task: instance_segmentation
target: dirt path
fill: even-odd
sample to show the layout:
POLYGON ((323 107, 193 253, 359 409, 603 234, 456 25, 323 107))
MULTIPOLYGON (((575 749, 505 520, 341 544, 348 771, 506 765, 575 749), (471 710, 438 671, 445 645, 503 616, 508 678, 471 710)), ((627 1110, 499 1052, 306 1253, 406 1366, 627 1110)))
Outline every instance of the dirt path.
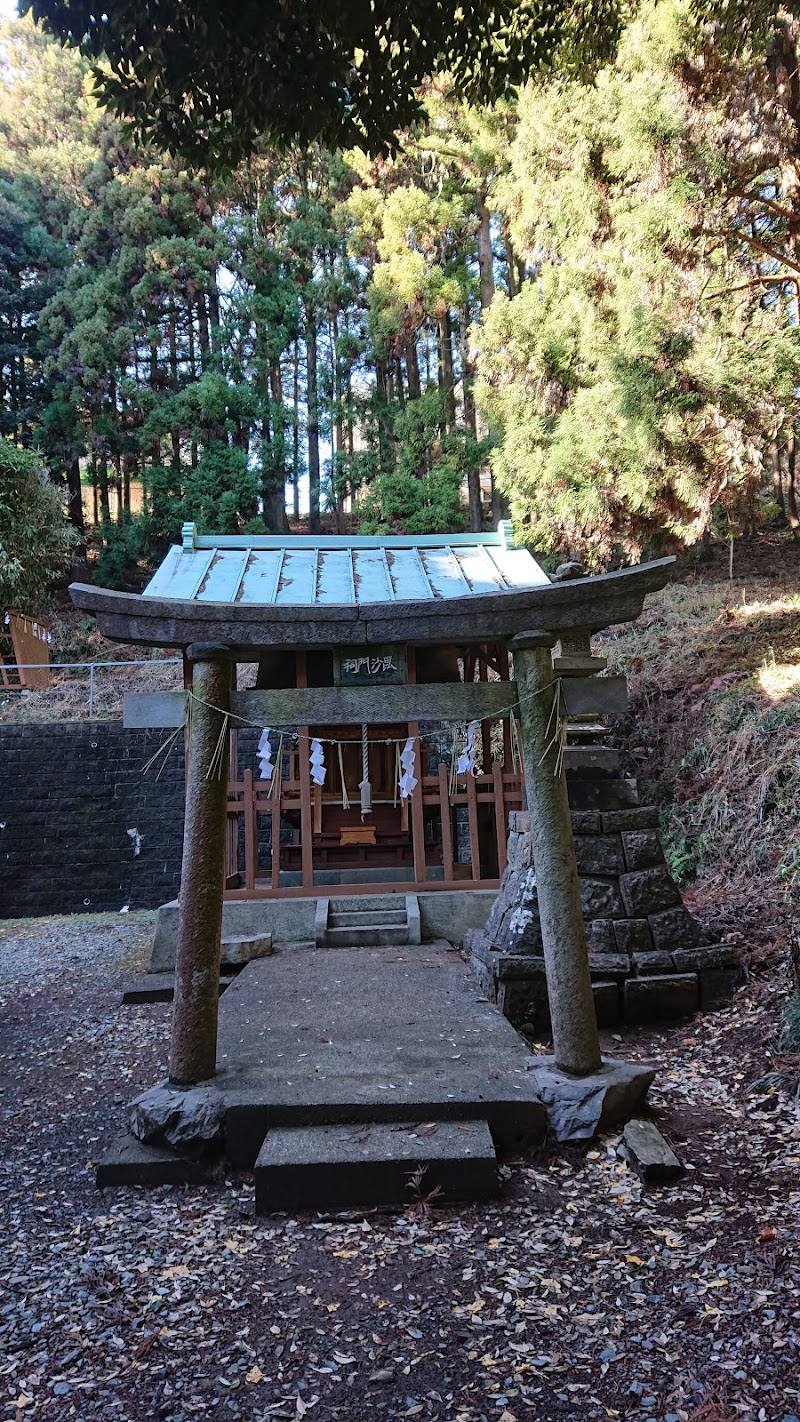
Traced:
POLYGON ((552 1150, 507 1165, 505 1197, 494 1206, 428 1212, 413 1203, 403 1215, 254 1219, 251 1180, 231 1175, 216 1188, 96 1191, 92 1163, 122 1125, 125 1101, 164 1074, 168 1007, 119 1008, 120 983, 146 957, 151 918, 131 916, 0 923, 2 1238, 0 1257, 0 1399, 11 1422, 109 1421, 310 1418, 310 1422, 411 1418, 456 1422, 650 1418, 671 1422, 795 1422, 800 1416, 800 1109, 784 1096, 747 1090, 767 1069, 779 988, 765 981, 743 990, 730 1010, 665 1032, 626 1035, 624 1052, 659 1060, 653 1105, 689 1170, 679 1186, 645 1190, 616 1157, 614 1136, 587 1150, 552 1150))

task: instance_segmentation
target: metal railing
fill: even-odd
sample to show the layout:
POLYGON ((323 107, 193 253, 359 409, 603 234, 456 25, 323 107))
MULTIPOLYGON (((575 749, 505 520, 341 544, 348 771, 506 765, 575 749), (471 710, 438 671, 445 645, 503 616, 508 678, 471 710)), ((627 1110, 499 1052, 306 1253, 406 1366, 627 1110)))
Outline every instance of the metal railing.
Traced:
MULTIPOLYGON (((88 715, 91 719, 94 714, 96 694, 96 671, 100 669, 142 667, 157 668, 173 666, 182 666, 182 658, 151 658, 138 660, 123 660, 65 663, 56 662, 28 664, 11 662, 6 664, 6 672, 31 670, 31 671, 88 670, 88 715)), ((0 688, 0 696, 3 690, 20 691, 31 690, 44 694, 52 688, 43 688, 9 687, 0 688)))

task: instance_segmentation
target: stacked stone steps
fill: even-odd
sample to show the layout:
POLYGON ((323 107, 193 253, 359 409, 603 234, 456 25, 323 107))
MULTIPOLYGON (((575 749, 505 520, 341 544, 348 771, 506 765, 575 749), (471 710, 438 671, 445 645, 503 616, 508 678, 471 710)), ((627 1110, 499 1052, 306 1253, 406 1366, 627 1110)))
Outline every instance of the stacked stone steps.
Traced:
POLYGON ((280 1211, 406 1206, 432 1197, 438 1202, 491 1199, 498 1191, 498 1164, 487 1120, 435 1121, 423 1124, 378 1122, 275 1128, 268 1131, 255 1164, 255 1214, 264 1215, 280 1211))
POLYGON ((316 920, 316 946, 330 948, 341 947, 398 946, 421 942, 418 898, 414 895, 379 895, 339 896, 318 900, 316 920))

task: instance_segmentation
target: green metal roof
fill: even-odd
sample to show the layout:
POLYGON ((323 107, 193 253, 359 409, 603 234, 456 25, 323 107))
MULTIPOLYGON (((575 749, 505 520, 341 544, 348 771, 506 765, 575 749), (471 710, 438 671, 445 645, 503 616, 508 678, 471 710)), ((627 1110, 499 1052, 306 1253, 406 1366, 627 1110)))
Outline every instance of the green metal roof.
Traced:
POLYGON ((549 579, 527 550, 514 548, 510 525, 503 523, 497 533, 390 537, 346 536, 198 535, 194 524, 184 525, 182 546, 172 547, 144 592, 146 597, 215 603, 241 603, 255 605, 340 606, 462 598, 489 593, 516 592, 549 584, 549 579))

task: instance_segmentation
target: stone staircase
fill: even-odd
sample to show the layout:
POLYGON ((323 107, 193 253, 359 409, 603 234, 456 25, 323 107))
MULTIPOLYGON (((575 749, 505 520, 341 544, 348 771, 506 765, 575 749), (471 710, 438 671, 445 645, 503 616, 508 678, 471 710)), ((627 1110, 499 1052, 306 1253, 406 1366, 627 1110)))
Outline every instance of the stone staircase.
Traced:
POLYGON ((417 895, 392 894, 381 895, 334 896, 317 900, 315 923, 315 943, 318 948, 385 946, 417 944, 421 942, 420 911, 417 895))

